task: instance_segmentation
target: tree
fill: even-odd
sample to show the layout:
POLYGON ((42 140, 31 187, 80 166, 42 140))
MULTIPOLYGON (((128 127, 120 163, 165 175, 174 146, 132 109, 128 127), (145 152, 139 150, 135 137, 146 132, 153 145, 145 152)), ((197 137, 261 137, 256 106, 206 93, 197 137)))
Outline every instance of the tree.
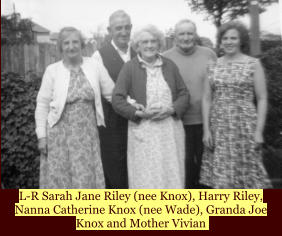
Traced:
POLYGON ((19 15, 15 13, 9 16, 1 16, 1 44, 9 44, 28 43, 32 43, 33 41, 32 23, 31 20, 27 19, 20 19, 19 15))
MULTIPOLYGON (((212 20, 216 27, 219 27, 224 22, 235 19, 239 16, 240 16, 244 15, 249 12, 249 8, 248 10, 250 0, 185 0, 191 8, 192 11, 198 12, 202 12, 206 14, 206 19, 211 20, 212 20)), ((265 10, 265 7, 273 3, 278 2, 278 0, 259 0, 260 8, 261 13, 265 10)))
POLYGON ((211 41, 212 40, 206 37, 201 37, 203 36, 199 37, 198 38, 198 44, 202 46, 208 47, 212 49, 214 48, 213 42, 211 41))

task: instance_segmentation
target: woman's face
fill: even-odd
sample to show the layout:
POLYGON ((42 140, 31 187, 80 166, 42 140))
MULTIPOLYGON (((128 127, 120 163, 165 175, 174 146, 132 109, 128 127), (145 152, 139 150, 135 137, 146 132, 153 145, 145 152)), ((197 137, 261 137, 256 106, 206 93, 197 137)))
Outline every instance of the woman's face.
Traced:
POLYGON ((78 32, 67 32, 63 33, 62 50, 63 56, 69 59, 76 59, 82 56, 82 50, 80 37, 78 32))
POLYGON ((159 43, 157 39, 151 34, 148 32, 142 32, 140 36, 140 40, 139 41, 137 50, 141 55, 141 56, 145 61, 150 62, 154 61, 156 58, 159 51, 159 43))
POLYGON ((234 55, 239 52, 241 51, 240 48, 240 37, 239 32, 235 29, 229 29, 229 30, 225 32, 225 33, 222 37, 221 42, 221 46, 224 51, 225 54, 228 55, 234 55))

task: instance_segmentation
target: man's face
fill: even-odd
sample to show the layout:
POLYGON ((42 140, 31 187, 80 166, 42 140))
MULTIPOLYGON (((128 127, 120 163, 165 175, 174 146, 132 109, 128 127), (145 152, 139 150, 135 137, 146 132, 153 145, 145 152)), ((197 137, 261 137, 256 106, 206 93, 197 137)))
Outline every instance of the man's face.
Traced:
POLYGON ((185 52, 192 48, 194 46, 195 42, 196 34, 196 30, 193 24, 192 23, 184 22, 178 26, 175 32, 175 34, 176 46, 180 48, 181 50, 185 52))
POLYGON ((110 26, 109 26, 108 30, 112 37, 114 42, 118 48, 122 48, 120 49, 126 48, 128 47, 128 43, 129 43, 132 26, 129 18, 127 17, 117 17, 113 19, 110 26))

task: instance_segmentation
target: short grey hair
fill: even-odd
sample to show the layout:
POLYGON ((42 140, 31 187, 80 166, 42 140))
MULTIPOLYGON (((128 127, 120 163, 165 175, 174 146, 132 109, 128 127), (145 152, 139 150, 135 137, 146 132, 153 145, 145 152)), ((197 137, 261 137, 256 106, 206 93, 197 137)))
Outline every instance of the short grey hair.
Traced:
POLYGON ((159 45, 159 50, 161 51, 165 46, 165 38, 163 32, 156 27, 157 26, 151 25, 147 25, 134 33, 132 40, 132 46, 135 51, 137 51, 139 42, 140 42, 140 38, 141 34, 145 32, 149 33, 154 36, 157 40, 159 45))
POLYGON ((197 28, 195 22, 191 21, 193 20, 185 19, 183 19, 179 21, 175 24, 174 31, 175 34, 180 25, 185 24, 183 23, 188 23, 193 25, 195 29, 195 33, 197 34, 197 28))
POLYGON ((118 10, 114 12, 110 15, 109 20, 109 26, 111 26, 113 21, 114 21, 114 19, 119 17, 124 18, 128 18, 130 21, 131 23, 131 19, 128 13, 127 13, 123 10, 118 10))
POLYGON ((80 31, 74 27, 65 27, 61 29, 58 35, 57 45, 59 49, 59 50, 62 54, 62 48, 63 40, 65 39, 64 34, 65 33, 69 33, 76 32, 78 34, 81 44, 81 48, 84 49, 86 45, 85 43, 85 39, 81 32, 82 31, 80 31))

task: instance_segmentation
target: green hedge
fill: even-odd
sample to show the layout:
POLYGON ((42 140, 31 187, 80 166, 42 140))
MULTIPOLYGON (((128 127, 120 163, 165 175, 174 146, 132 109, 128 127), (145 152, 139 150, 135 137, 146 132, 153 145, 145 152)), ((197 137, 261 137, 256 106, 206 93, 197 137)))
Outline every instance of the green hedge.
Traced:
POLYGON ((24 78, 13 73, 3 74, 1 72, 1 180, 5 188, 38 188, 39 164, 39 154, 37 148, 37 139, 35 133, 35 129, 34 114, 36 97, 40 84, 40 79, 33 79, 28 81, 24 78))

